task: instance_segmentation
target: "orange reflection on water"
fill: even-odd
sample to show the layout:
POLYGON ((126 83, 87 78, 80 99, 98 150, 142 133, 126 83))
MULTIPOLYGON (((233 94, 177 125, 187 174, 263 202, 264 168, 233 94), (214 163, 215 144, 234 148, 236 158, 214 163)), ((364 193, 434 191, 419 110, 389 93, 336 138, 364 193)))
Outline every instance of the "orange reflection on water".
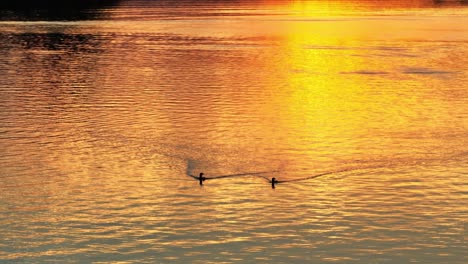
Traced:
MULTIPOLYGON (((324 254, 319 260, 339 260, 329 249, 333 246, 345 251, 357 244, 364 250, 372 245, 374 254, 395 255, 383 241, 399 241, 411 236, 430 245, 417 245, 423 254, 462 238, 458 236, 441 237, 433 219, 452 232, 462 232, 462 206, 456 202, 463 194, 463 167, 449 156, 466 154, 466 90, 460 89, 466 81, 467 48, 464 42, 462 18, 427 17, 409 20, 397 16, 367 17, 333 17, 347 8, 322 2, 296 2, 280 6, 282 11, 269 16, 190 16, 172 21, 122 21, 62 23, 72 34, 55 35, 57 28, 42 22, 40 33, 48 28, 52 34, 35 36, 32 40, 20 30, 5 40, 11 42, 14 70, 19 72, 10 81, 18 86, 4 94, 9 110, 5 115, 4 142, 6 171, 22 172, 21 177, 2 178, 4 207, 12 212, 2 218, 9 226, 3 235, 11 241, 25 241, 18 246, 28 248, 31 237, 40 239, 33 253, 55 237, 63 238, 54 247, 65 250, 63 255, 79 252, 88 245, 87 254, 112 254, 116 251, 141 253, 140 257, 165 253, 164 258, 174 260, 214 251, 212 258, 220 261, 220 251, 230 262, 237 253, 270 251, 272 244, 279 256, 306 255, 317 248, 324 254), (205 172, 207 176, 278 170, 258 177, 229 178, 206 181, 203 187, 184 173, 205 172), (280 180, 295 179, 327 171, 329 178, 281 184, 273 191, 267 180, 274 176, 280 180), (33 45, 42 41, 31 53, 10 40, 33 45), (344 168, 362 169, 347 174, 339 172, 344 168), (436 159, 441 167, 423 167, 436 159), (376 165, 400 165, 398 169, 388 166, 375 171, 376 165), (63 52, 48 52, 49 47, 62 47, 63 52)), ((362 260, 362 251, 351 257, 362 260)), ((18 29, 31 28, 20 23, 18 29)), ((12 248, 11 258, 18 258, 12 248)))

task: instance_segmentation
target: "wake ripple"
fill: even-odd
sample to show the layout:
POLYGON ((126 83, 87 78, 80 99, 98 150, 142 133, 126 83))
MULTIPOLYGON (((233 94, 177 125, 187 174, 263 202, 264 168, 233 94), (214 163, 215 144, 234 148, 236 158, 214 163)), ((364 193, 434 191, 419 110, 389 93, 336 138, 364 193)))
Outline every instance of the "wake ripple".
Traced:
MULTIPOLYGON (((275 180, 275 183, 279 183, 300 182, 315 179, 321 177, 338 174, 348 172, 355 172, 360 170, 384 168, 385 167, 366 167, 364 168, 350 168, 344 169, 325 172, 305 177, 293 179, 285 180, 275 180)), ((258 177, 266 180, 270 183, 272 183, 272 179, 262 175, 266 174, 286 172, 279 170, 271 170, 273 171, 249 172, 239 173, 233 174, 219 175, 207 177, 204 177, 205 180, 212 180, 228 178, 249 177, 258 177)), ((199 181, 199 176, 194 175, 189 173, 190 166, 188 163, 187 170, 187 175, 199 181)))

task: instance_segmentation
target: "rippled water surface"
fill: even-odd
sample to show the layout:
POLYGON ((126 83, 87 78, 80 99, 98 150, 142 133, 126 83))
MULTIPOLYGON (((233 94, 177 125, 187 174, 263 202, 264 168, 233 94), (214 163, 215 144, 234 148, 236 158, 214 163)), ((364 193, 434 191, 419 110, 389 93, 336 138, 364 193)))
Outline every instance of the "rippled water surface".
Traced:
POLYGON ((88 263, 93 262, 162 263, 466 263, 468 204, 468 106, 468 9, 459 1, 327 1, 129 1, 48 11, 7 6, 0 10, 0 263, 88 263), (207 178, 202 187, 192 176, 202 172, 207 178), (269 181, 273 177, 280 181, 273 190, 269 181))

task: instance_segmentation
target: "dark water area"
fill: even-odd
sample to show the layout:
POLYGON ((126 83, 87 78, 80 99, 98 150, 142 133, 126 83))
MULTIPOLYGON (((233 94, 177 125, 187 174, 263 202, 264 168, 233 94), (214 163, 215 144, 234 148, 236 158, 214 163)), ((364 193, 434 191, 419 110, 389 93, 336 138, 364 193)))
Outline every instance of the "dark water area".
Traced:
POLYGON ((28 0, 20 0, 16 1, 2 1, 0 4, 0 20, 7 21, 13 21, 17 20, 24 21, 67 21, 80 20, 103 19, 100 9, 109 8, 119 4, 120 0, 87 0, 83 1, 77 0, 70 1, 48 0, 26 1, 28 0))

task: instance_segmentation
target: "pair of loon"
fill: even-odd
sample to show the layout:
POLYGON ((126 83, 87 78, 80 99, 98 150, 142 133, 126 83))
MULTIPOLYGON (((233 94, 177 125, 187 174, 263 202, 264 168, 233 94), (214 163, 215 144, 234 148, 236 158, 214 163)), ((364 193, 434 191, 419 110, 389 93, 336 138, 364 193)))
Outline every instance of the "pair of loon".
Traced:
MULTIPOLYGON (((199 184, 202 185, 203 185, 203 183, 207 178, 203 176, 205 174, 201 172, 199 175, 199 177, 195 177, 199 180, 199 184)), ((273 177, 270 182, 271 182, 271 185, 273 189, 276 187, 274 186, 280 182, 274 177, 273 177)))

